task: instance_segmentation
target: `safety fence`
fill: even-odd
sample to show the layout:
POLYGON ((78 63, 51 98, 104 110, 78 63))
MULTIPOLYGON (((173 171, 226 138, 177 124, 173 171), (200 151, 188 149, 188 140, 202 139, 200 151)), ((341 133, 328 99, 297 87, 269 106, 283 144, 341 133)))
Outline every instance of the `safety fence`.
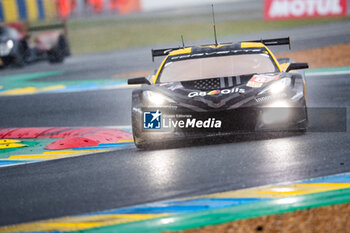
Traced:
POLYGON ((83 16, 111 12, 122 14, 141 11, 141 4, 140 0, 0 0, 0 22, 32 21, 43 20, 48 20, 60 17, 61 18, 67 18, 71 16, 83 16))
MULTIPOLYGON (((59 16, 60 18, 77 17, 83 17, 101 14, 111 13, 122 14, 127 14, 135 12, 141 12, 168 9, 181 8, 185 8, 198 5, 208 5, 212 3, 212 0, 169 0, 165 1, 155 0, 0 0, 0 21, 11 22, 22 20, 23 21, 31 21, 56 18, 59 16)), ((232 2, 243 1, 241 0, 216 0, 215 3, 228 2, 232 2)))
MULTIPOLYGON (((213 3, 212 0, 168 0, 164 1, 156 0, 0 0, 0 22, 29 21, 44 20, 62 17, 60 18, 77 17, 88 17, 92 15, 111 13, 121 14, 168 9, 181 8, 187 8, 193 6, 213 3)), ((350 0, 263 0, 261 3, 264 18, 268 20, 274 20, 298 18, 341 16, 349 14, 348 7, 350 0)), ((224 2, 243 2, 246 0, 215 0, 216 4, 224 2)), ((252 2, 261 0, 250 0, 252 2)))
POLYGON ((56 2, 52 0, 0 0, 0 21, 11 22, 23 20, 27 21, 34 21, 44 19, 51 19, 57 17, 57 13, 56 2))

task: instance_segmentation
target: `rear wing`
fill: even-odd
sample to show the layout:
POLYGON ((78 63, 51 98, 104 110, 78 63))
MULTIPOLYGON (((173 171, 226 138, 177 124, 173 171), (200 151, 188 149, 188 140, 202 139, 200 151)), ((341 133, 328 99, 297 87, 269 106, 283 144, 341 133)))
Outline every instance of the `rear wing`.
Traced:
POLYGON ((287 37, 283 38, 267 39, 256 40, 252 41, 244 41, 247 42, 259 42, 267 46, 272 46, 285 45, 289 45, 289 49, 291 49, 290 37, 287 37))
POLYGON ((167 56, 171 51, 180 49, 183 47, 176 47, 178 48, 174 48, 158 49, 154 49, 150 50, 152 51, 152 60, 154 63, 154 58, 156 57, 163 56, 167 56))
POLYGON ((30 26, 28 29, 28 31, 34 32, 35 31, 42 31, 58 29, 64 29, 65 25, 64 23, 55 23, 57 24, 52 24, 36 26, 30 26))
MULTIPOLYGON (((247 41, 241 41, 244 42, 255 42, 255 43, 259 42, 267 46, 287 45, 289 45, 289 49, 291 49, 290 37, 286 37, 284 38, 264 39, 259 40, 247 41)), ((192 47, 194 46, 187 46, 185 47, 168 48, 162 49, 152 49, 152 61, 154 61, 154 58, 157 57, 161 56, 165 56, 169 55, 169 53, 175 50, 192 47)), ((235 42, 232 42, 228 43, 223 43, 220 45, 227 45, 232 44, 235 42)), ((199 45, 202 46, 208 46, 211 44, 206 44, 208 45, 199 45)))
POLYGON ((28 31, 31 32, 45 31, 52 30, 60 29, 63 30, 64 33, 67 38, 68 32, 67 27, 66 20, 62 20, 62 22, 50 24, 34 26, 27 25, 28 27, 28 31))

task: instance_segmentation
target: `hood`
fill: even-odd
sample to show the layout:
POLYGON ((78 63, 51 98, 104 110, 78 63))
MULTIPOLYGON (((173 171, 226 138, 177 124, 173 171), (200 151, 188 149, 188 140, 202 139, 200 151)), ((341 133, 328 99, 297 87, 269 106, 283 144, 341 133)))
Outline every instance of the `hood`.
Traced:
POLYGON ((148 90, 160 93, 174 100, 178 105, 195 110, 222 109, 231 109, 244 106, 251 106, 251 104, 256 104, 255 98, 259 92, 263 90, 274 81, 287 77, 291 77, 291 74, 285 73, 271 73, 267 74, 253 74, 238 76, 214 78, 197 80, 158 84, 149 86, 148 90))

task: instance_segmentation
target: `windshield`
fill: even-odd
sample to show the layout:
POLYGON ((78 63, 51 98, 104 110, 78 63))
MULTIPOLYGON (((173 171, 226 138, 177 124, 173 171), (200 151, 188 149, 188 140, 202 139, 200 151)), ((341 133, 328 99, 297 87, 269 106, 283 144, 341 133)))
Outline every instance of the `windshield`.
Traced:
POLYGON ((220 77, 236 76, 240 75, 256 73, 266 73, 279 71, 269 55, 264 53, 260 53, 258 54, 246 54, 223 56, 207 57, 175 61, 171 61, 165 64, 160 75, 160 81, 163 82, 186 81, 220 77))

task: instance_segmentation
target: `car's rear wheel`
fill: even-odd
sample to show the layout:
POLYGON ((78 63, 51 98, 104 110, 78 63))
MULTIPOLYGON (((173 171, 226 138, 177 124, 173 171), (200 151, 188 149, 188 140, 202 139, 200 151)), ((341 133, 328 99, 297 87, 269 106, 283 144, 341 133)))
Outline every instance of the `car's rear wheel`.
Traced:
POLYGON ((69 46, 66 39, 64 35, 60 35, 58 39, 57 45, 49 51, 48 52, 48 59, 50 63, 61 63, 63 62, 65 57, 69 52, 69 46))
POLYGON ((18 45, 18 50, 13 59, 14 59, 13 63, 18 67, 23 67, 26 63, 28 51, 28 47, 26 46, 25 42, 20 42, 18 45))

